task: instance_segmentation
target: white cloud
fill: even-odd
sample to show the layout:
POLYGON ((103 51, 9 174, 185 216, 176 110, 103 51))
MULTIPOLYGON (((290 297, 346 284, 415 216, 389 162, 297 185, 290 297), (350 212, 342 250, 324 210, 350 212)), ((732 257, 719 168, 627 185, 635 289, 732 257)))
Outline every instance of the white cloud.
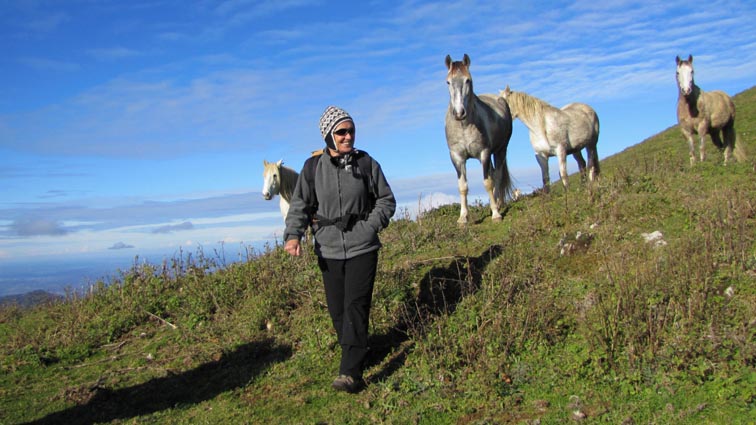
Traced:
POLYGON ((22 237, 49 236, 61 236, 67 234, 68 230, 58 221, 41 218, 23 217, 15 220, 10 226, 10 230, 15 234, 22 237))
POLYGON ((193 229, 194 225, 190 221, 186 221, 179 224, 171 225, 166 225, 160 226, 152 230, 152 233, 170 233, 178 231, 184 231, 193 229))
MULTIPOLYGON (((507 83, 559 105, 578 98, 584 101, 628 98, 639 91, 654 91, 670 85, 673 53, 694 46, 699 54, 716 57, 729 48, 728 65, 737 65, 742 79, 756 70, 756 54, 743 48, 753 42, 755 34, 746 15, 727 15, 716 11, 720 5, 701 4, 701 13, 687 11, 683 3, 634 2, 632 8, 624 3, 581 4, 547 9, 526 3, 508 6, 495 2, 446 3, 403 3, 383 15, 353 16, 364 30, 359 37, 343 39, 338 50, 331 49, 332 42, 316 31, 325 23, 314 20, 295 29, 311 36, 296 45, 299 54, 280 52, 275 59, 248 61, 232 50, 224 55, 238 64, 221 70, 199 66, 200 72, 183 79, 174 78, 175 72, 205 63, 204 55, 135 73, 114 76, 108 82, 86 90, 60 104, 7 118, 16 133, 7 139, 16 149, 122 157, 175 156, 193 152, 260 148, 267 149, 263 141, 306 147, 302 141, 315 136, 313 119, 336 92, 354 93, 352 102, 364 111, 365 125, 383 129, 386 123, 404 126, 422 126, 437 121, 444 108, 443 55, 471 53, 477 92, 495 92, 507 83), (477 30, 469 31, 469 20, 449 21, 448 17, 469 13, 477 30), (353 56, 349 67, 322 67, 344 59, 353 56), (432 48, 449 36, 444 53, 432 48), (707 38, 694 42, 691 37, 705 33, 707 38)), ((216 10, 222 16, 250 19, 281 9, 296 10, 309 2, 225 3, 216 10)), ((96 51, 100 54, 124 57, 136 52, 126 46, 96 51)), ((744 5, 734 4, 735 10, 749 10, 744 5)))
POLYGON ((107 249, 113 250, 117 250, 134 248, 134 246, 133 245, 129 245, 122 242, 118 242, 116 243, 107 249))

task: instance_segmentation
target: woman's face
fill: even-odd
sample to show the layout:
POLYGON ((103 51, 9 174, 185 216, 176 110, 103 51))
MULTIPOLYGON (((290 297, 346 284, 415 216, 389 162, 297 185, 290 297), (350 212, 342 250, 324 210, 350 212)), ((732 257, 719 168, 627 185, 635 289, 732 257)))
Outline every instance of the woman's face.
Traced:
POLYGON ((355 128, 354 124, 351 120, 347 120, 338 124, 333 133, 334 144, 337 152, 341 155, 349 153, 353 150, 355 138, 355 128))

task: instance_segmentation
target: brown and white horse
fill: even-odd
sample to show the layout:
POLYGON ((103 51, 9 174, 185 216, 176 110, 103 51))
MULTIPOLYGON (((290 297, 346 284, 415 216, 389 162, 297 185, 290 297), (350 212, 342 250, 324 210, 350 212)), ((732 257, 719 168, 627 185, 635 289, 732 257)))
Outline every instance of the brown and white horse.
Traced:
POLYGON ((716 90, 708 92, 703 91, 694 82, 693 58, 691 54, 687 60, 683 60, 677 55, 676 60, 676 78, 679 91, 677 107, 677 112, 679 127, 689 145, 690 165, 694 165, 696 161, 694 135, 698 135, 700 162, 705 160, 705 138, 708 133, 714 145, 724 152, 724 164, 726 165, 735 150, 736 159, 740 160, 744 159, 745 155, 742 149, 735 149, 736 134, 734 126, 735 120, 735 106, 731 98, 725 92, 716 90))
POLYGON ((448 72, 447 79, 450 100, 445 119, 445 133, 451 159, 457 174, 461 205, 460 216, 457 223, 467 224, 468 206, 467 200, 468 188, 466 172, 466 161, 470 158, 478 159, 482 165, 484 185, 489 197, 493 221, 498 221, 502 219, 499 209, 511 191, 511 180, 506 160, 506 153, 512 130, 512 120, 508 106, 497 103, 497 97, 492 94, 482 94, 478 97, 473 90, 473 81, 469 71, 470 59, 466 53, 461 61, 453 61, 448 54, 445 61, 448 72))

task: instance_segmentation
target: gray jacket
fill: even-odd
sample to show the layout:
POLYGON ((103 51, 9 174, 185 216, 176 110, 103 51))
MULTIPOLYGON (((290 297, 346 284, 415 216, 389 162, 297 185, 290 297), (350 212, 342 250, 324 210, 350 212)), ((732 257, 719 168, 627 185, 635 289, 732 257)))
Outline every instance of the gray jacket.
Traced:
POLYGON ((285 223, 284 240, 299 239, 304 235, 308 226, 313 223, 316 255, 324 258, 341 260, 348 259, 379 249, 381 245, 378 234, 383 229, 388 226, 396 208, 395 198, 378 162, 371 159, 371 170, 360 170, 355 156, 368 154, 354 150, 348 163, 341 159, 330 157, 327 152, 314 159, 318 161, 314 175, 315 194, 317 199, 311 199, 313 192, 307 179, 303 177, 304 170, 300 175, 290 202, 290 206, 285 223), (322 225, 312 220, 316 215, 325 222, 350 215, 357 216, 344 231, 337 225, 322 225), (375 192, 375 203, 372 210, 368 210, 371 203, 370 191, 360 173, 370 173, 370 180, 375 192), (310 206, 317 204, 317 211, 312 211, 310 206))

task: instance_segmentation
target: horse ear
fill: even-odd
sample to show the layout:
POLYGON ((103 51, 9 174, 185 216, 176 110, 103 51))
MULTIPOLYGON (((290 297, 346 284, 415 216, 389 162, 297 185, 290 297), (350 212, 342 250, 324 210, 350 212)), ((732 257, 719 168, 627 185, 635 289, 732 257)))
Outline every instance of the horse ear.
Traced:
POLYGON ((691 55, 689 55, 688 62, 690 62, 692 65, 693 60, 693 56, 691 55))
POLYGON ((452 59, 450 55, 447 55, 445 59, 445 62, 447 69, 450 69, 452 63, 452 59))
POLYGON ((264 167, 265 166, 269 165, 268 164, 267 160, 263 160, 264 167))
POLYGON ((681 61, 680 57, 678 56, 680 55, 676 56, 676 64, 679 65, 681 61))
POLYGON ((465 53, 463 59, 463 64, 467 67, 469 67, 470 63, 470 59, 468 55, 468 54, 465 53))
POLYGON ((277 166, 280 167, 282 165, 283 161, 282 159, 280 160, 276 163, 277 166))
POLYGON ((507 85, 504 91, 506 92, 504 93, 510 94, 511 92, 510 86, 507 83, 507 85))

